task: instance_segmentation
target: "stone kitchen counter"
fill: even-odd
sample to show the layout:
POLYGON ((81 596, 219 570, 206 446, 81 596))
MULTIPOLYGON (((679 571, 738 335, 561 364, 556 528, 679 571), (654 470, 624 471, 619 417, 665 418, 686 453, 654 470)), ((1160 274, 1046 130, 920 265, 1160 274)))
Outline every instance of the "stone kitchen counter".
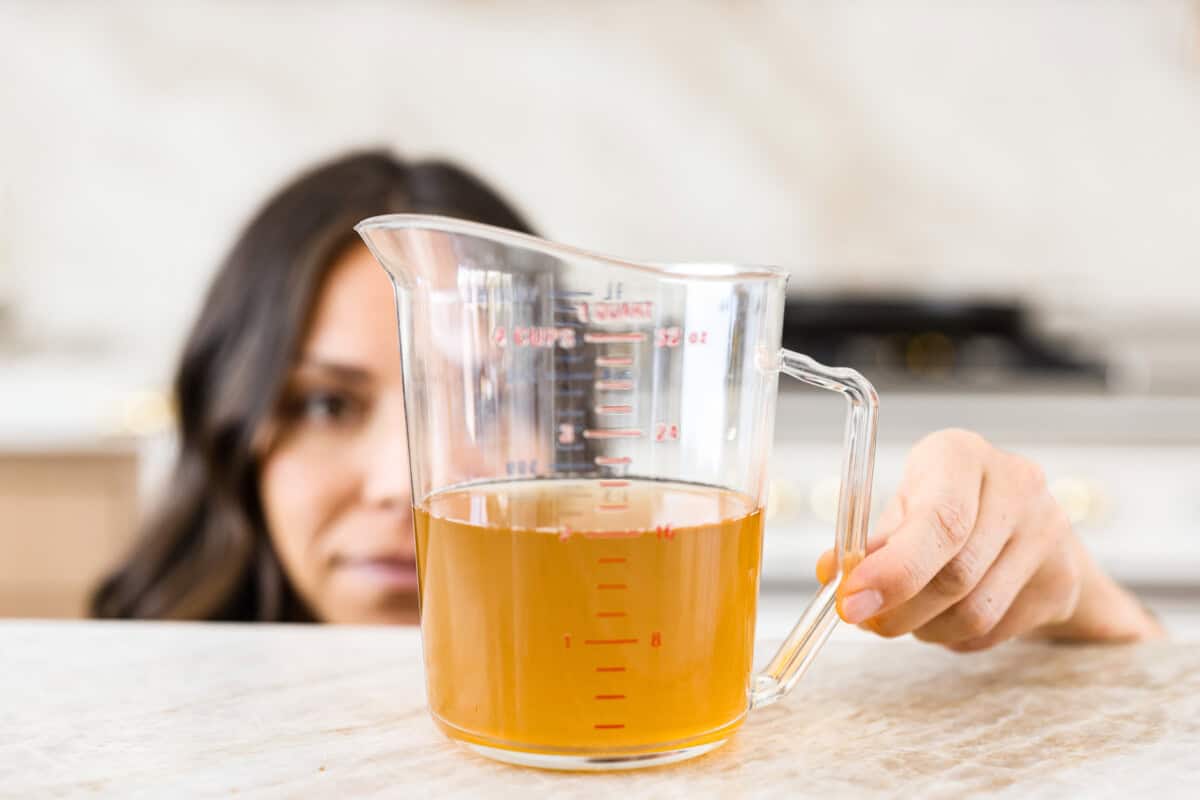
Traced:
POLYGON ((551 773, 493 763, 449 742, 436 731, 425 710, 419 636, 415 629, 136 623, 8 621, 0 626, 0 796, 118 795, 123 796, 406 796, 414 788, 424 796, 819 797, 1071 797, 1188 796, 1200 783, 1200 644, 1171 642, 1125 647, 1061 647, 1020 644, 966 657, 910 641, 833 640, 790 698, 754 713, 727 746, 693 761, 642 771, 601 774, 551 773))

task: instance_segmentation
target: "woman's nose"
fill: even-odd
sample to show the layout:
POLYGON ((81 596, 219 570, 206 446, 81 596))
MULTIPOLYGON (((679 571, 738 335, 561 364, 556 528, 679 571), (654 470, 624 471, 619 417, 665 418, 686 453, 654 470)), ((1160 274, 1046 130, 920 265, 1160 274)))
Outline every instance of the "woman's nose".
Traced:
POLYGON ((410 502, 411 486, 403 404, 401 398, 382 403, 377 407, 375 423, 369 426, 365 432, 366 440, 364 444, 365 458, 363 482, 363 498, 371 504, 396 505, 406 509, 410 502))

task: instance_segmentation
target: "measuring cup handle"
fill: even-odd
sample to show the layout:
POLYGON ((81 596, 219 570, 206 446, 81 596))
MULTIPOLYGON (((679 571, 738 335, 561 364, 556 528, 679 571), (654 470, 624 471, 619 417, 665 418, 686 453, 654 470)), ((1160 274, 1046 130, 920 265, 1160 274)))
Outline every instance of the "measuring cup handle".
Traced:
POLYGON ((778 369, 785 374, 809 384, 841 393, 848 401, 841 480, 835 535, 837 573, 810 602, 797 623, 764 670, 753 678, 751 709, 768 705, 790 692, 837 624, 836 591, 841 581, 865 555, 865 551, 875 453, 878 396, 871 384, 853 369, 827 367, 806 356, 783 348, 778 355, 778 369))

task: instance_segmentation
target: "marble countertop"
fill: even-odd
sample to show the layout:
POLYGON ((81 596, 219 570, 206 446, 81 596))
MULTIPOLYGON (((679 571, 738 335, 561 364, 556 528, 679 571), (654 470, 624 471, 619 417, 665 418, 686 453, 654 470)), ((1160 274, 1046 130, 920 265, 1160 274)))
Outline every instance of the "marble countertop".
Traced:
POLYGON ((438 733, 425 712, 419 639, 415 629, 132 623, 8 621, 0 626, 0 796, 27 797, 93 794, 131 796, 404 796, 404 790, 423 786, 430 796, 797 797, 1064 797, 1186 796, 1200 781, 1200 644, 1167 642, 1131 647, 1008 646, 964 657, 910 641, 832 641, 790 698, 755 713, 727 746, 697 760, 650 770, 596 775, 551 773, 496 764, 452 744, 438 733))

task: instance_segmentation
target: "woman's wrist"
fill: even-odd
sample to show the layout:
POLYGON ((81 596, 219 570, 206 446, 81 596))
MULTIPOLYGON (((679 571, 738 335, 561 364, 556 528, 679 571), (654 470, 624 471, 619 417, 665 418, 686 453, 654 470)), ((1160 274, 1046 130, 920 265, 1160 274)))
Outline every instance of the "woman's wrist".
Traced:
POLYGON ((1165 637, 1166 633, 1158 619, 1131 593, 1122 587, 1101 569, 1082 544, 1076 540, 1073 545, 1080 570, 1080 590, 1074 610, 1065 621, 1044 626, 1036 631, 1035 636, 1058 641, 1133 642, 1165 637))

